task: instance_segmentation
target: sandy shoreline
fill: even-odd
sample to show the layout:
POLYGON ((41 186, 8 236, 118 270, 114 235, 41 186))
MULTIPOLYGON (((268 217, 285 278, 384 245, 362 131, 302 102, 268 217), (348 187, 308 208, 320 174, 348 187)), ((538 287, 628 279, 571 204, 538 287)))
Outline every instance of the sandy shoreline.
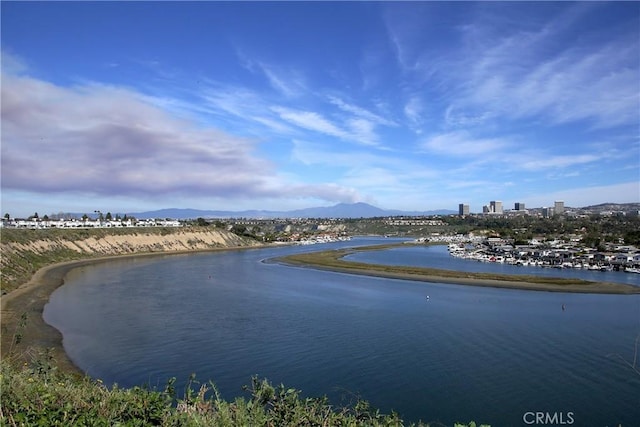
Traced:
POLYGON ((640 287, 618 283, 581 281, 575 281, 559 278, 539 278, 535 277, 497 274, 491 274, 488 278, 486 273, 474 273, 428 268, 386 265, 347 261, 342 259, 346 254, 371 250, 378 250, 402 245, 391 244, 389 245, 360 247, 316 252, 286 256, 277 259, 280 263, 307 268, 312 268, 343 273, 415 281, 511 289, 534 291, 627 295, 640 294, 640 287))
POLYGON ((636 290, 632 289, 628 291, 612 291, 606 287, 607 283, 600 283, 594 282, 591 288, 585 288, 585 285, 562 285, 562 288, 558 287, 550 287, 545 284, 532 282, 501 280, 484 279, 469 277, 447 277, 435 275, 425 275, 397 272, 383 272, 375 270, 328 267, 317 265, 309 265, 282 260, 281 263, 306 268, 311 268, 342 273, 376 277, 416 281, 485 287, 489 287, 520 290, 574 293, 611 294, 627 295, 640 294, 640 288, 636 290))
POLYGON ((38 270, 28 282, 0 298, 0 332, 1 338, 0 357, 4 359, 9 357, 20 362, 29 362, 40 353, 48 349, 58 369, 71 373, 84 374, 68 357, 64 349, 62 341, 63 337, 59 331, 45 322, 42 315, 50 296, 56 289, 64 284, 64 279, 69 271, 81 267, 121 259, 165 256, 253 249, 264 247, 264 245, 219 248, 200 250, 192 250, 118 255, 87 259, 62 262, 46 266, 38 270), (16 332, 22 333, 22 338, 19 344, 14 344, 14 339, 16 332), (25 325, 21 328, 20 324, 23 313, 27 316, 25 325))

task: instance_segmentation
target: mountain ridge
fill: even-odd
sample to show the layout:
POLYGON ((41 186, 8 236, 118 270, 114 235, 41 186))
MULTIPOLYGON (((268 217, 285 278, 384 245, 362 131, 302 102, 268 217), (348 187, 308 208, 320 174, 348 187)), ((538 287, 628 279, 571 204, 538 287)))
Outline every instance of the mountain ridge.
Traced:
MULTIPOLYGON (((406 211, 380 208, 363 202, 355 203, 339 203, 332 206, 308 208, 284 211, 256 210, 233 211, 217 210, 180 209, 176 208, 134 213, 127 213, 127 215, 140 219, 155 218, 190 219, 195 219, 199 217, 210 219, 221 218, 242 218, 263 219, 286 218, 367 218, 391 216, 417 216, 448 215, 457 214, 458 211, 445 209, 422 211, 406 211)), ((629 203, 604 203, 582 207, 566 207, 566 209, 588 211, 592 213, 597 213, 605 211, 640 211, 640 203, 631 202, 629 203)), ((528 211, 534 211, 542 208, 532 208, 528 211)))
POLYGON ((188 219, 203 218, 211 219, 218 218, 291 218, 367 218, 387 216, 449 215, 457 212, 452 210, 411 211, 392 210, 384 209, 362 202, 357 203, 340 203, 332 206, 307 208, 284 211, 256 210, 233 211, 219 210, 205 210, 182 208, 173 208, 126 214, 139 219, 156 218, 188 219))
MULTIPOLYGON (((340 203, 332 206, 316 207, 284 211, 258 210, 231 211, 225 210, 209 210, 185 208, 171 208, 140 212, 116 212, 111 215, 125 215, 139 219, 154 219, 165 218, 181 220, 202 218, 209 219, 237 218, 260 219, 291 218, 329 218, 344 219, 351 218, 355 219, 364 218, 402 216, 418 216, 455 215, 459 211, 446 209, 419 211, 406 211, 380 208, 363 202, 355 203, 340 203)), ((604 203, 582 207, 564 207, 568 210, 577 210, 592 214, 597 213, 621 211, 628 212, 640 212, 640 203, 636 202, 628 203, 604 203)), ((62 217, 73 217, 78 218, 82 217, 84 213, 59 213, 49 215, 53 218, 62 217)), ((535 212, 543 208, 528 208, 528 212, 535 212)), ((91 218, 97 218, 97 213, 87 214, 91 218)))

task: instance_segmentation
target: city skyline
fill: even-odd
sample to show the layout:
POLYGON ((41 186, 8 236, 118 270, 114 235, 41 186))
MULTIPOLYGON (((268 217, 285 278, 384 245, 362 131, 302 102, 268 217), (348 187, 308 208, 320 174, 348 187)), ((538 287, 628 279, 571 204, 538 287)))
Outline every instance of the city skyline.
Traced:
POLYGON ((640 202, 639 86, 640 66, 640 4, 633 2, 524 3, 488 2, 344 2, 186 2, 2 2, 2 210, 21 217, 40 212, 146 211, 167 208, 289 210, 362 201, 385 209, 413 211, 455 209, 462 200, 473 207, 484 206, 488 194, 507 205, 548 206, 557 199, 569 206, 640 202))

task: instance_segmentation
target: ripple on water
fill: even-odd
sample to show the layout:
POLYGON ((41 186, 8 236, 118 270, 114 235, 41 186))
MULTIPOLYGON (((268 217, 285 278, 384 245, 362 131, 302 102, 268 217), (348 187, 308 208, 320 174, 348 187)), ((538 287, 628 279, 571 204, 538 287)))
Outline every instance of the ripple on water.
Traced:
POLYGON ((146 259, 142 262, 105 264, 75 271, 45 306, 45 318, 63 332, 67 352, 79 366, 108 383, 116 382, 126 387, 144 383, 164 385, 167 378, 176 377, 179 391, 193 371, 203 382, 212 378, 227 400, 242 394, 241 387, 257 374, 315 396, 327 394, 337 405, 361 396, 385 411, 396 409, 408 420, 440 421, 446 424, 472 419, 497 425, 520 425, 523 411, 553 409, 576 412, 576 420, 603 425, 631 425, 639 418, 640 381, 618 358, 606 356, 612 352, 631 358, 635 338, 640 331, 640 298, 636 296, 605 296, 531 292, 382 279, 333 273, 258 262, 267 255, 277 255, 303 250, 297 247, 275 250, 146 259))

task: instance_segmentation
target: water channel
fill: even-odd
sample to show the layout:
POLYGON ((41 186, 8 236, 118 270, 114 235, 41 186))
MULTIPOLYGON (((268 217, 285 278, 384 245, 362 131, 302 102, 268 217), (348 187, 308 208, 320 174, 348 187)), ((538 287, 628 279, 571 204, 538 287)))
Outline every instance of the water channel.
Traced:
MULTIPOLYGON (((225 399, 246 395, 242 390, 254 374, 302 390, 305 396, 327 395, 336 407, 363 398, 384 412, 398 411, 405 421, 441 422, 445 424, 473 420, 497 426, 522 426, 524 413, 534 411, 571 413, 576 425, 633 426, 640 420, 640 377, 625 362, 633 362, 636 339, 640 333, 640 297, 537 292, 406 281, 351 275, 289 266, 263 261, 290 253, 386 242, 390 239, 358 238, 353 241, 311 246, 295 246, 239 251, 120 259, 72 270, 44 309, 45 320, 63 332, 65 350, 78 367, 108 384, 164 386, 168 378, 176 377, 179 392, 193 372, 202 381, 213 380, 225 399)), ((483 264, 447 257, 445 248, 410 247, 354 255, 359 261, 426 265, 458 270, 460 261, 476 267, 483 264)))

